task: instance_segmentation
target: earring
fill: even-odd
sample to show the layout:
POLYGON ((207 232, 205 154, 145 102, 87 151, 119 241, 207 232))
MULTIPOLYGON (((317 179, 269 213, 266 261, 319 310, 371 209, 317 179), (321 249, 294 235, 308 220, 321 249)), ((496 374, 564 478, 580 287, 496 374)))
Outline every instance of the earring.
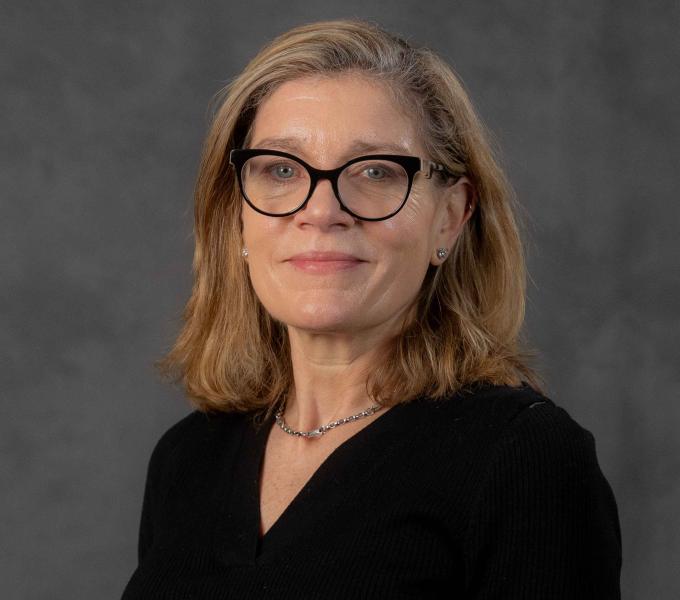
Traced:
POLYGON ((438 248, 436 253, 438 258, 441 260, 445 258, 446 257, 448 253, 448 249, 446 248, 438 248))
POLYGON ((248 249, 244 247, 241 252, 241 253, 244 258, 248 256, 248 249))

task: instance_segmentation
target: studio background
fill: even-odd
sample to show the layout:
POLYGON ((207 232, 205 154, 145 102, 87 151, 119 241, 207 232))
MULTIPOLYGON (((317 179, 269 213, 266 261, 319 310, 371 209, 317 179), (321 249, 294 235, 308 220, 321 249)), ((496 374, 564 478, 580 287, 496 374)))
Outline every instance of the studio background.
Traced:
POLYGON ((118 599, 136 565, 137 536, 146 466, 159 435, 191 410, 180 391, 160 381, 152 365, 172 343, 191 286, 192 192, 211 97, 271 38, 295 25, 324 18, 357 17, 369 19, 441 53, 457 70, 502 150, 501 157, 523 207, 530 275, 527 330, 552 399, 595 435, 600 464, 617 497, 623 534, 623 598, 680 598, 680 401, 680 295, 679 118, 680 3, 673 1, 566 2, 336 1, 324 4, 251 0, 244 4, 225 2, 6 2, 0 2, 0 451, 0 576, 4 599, 118 599))

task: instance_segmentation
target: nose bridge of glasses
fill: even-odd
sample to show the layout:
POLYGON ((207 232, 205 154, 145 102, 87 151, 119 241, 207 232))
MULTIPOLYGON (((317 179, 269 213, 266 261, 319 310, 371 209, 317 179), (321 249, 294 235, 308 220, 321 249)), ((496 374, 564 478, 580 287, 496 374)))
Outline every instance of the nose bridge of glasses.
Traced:
POLYGON ((307 165, 306 167, 312 179, 315 183, 324 180, 328 180, 334 184, 337 180, 341 172, 344 170, 345 166, 338 167, 333 169, 323 170, 325 169, 318 169, 307 165))
POLYGON ((338 182, 338 178, 345 167, 340 167, 328 170, 317 169, 308 165, 306 167, 310 177, 310 190, 308 200, 314 194, 319 183, 325 180, 328 181, 336 200, 339 202, 342 208, 342 202, 339 197, 338 182))

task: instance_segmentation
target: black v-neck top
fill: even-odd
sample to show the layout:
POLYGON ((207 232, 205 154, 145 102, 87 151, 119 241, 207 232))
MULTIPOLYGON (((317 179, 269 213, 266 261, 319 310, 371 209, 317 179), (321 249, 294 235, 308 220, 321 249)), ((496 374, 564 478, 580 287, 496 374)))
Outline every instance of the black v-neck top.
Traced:
POLYGON ((423 398, 388 409, 332 452, 264 536, 260 537, 259 476, 272 418, 258 427, 250 414, 192 412, 169 429, 158 442, 149 461, 139 536, 139 563, 124 592, 123 600, 173 599, 328 598, 575 599, 620 599, 621 540, 616 500, 597 462, 594 437, 556 404, 527 387, 479 386, 442 400, 423 398))

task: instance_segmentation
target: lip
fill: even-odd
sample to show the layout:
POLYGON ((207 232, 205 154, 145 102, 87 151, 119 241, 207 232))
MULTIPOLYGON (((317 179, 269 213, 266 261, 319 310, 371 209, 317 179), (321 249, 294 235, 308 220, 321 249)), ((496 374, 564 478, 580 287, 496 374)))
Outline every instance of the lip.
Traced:
POLYGON ((305 272, 321 274, 337 271, 343 271, 355 268, 360 265, 367 262, 353 255, 340 252, 329 252, 311 251, 297 254, 287 259, 294 267, 305 272))

